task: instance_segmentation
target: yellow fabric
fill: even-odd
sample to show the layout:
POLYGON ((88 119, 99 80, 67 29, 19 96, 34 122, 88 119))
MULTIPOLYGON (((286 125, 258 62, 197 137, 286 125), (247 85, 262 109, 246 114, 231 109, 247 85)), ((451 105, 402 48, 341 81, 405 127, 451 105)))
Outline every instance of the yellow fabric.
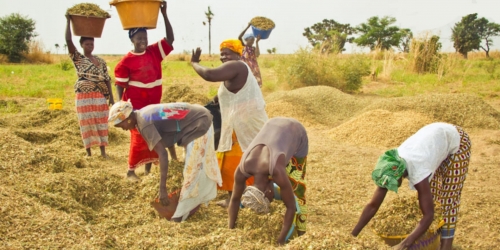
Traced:
POLYGON ((229 49, 232 51, 238 53, 241 57, 243 50, 243 46, 240 40, 234 39, 226 39, 228 40, 224 40, 220 45, 220 50, 224 49, 225 48, 229 49))
MULTIPOLYGON (((228 191, 232 191, 234 183, 234 174, 241 160, 243 153, 238 142, 236 135, 233 130, 232 137, 233 144, 230 151, 222 152, 216 152, 219 166, 222 178, 222 186, 218 187, 218 189, 228 191)), ((246 185, 249 186, 253 184, 253 176, 246 180, 246 185)))

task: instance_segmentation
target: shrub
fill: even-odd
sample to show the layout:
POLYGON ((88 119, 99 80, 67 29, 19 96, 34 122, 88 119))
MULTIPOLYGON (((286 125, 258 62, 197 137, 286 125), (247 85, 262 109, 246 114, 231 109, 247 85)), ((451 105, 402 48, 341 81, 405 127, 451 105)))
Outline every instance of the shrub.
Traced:
POLYGON ((60 66, 58 67, 64 71, 67 71, 71 69, 72 67, 73 69, 73 65, 71 61, 69 60, 61 60, 58 66, 60 66))
POLYGON ((24 53, 24 60, 28 63, 45 63, 50 64, 54 62, 52 55, 48 52, 44 52, 43 48, 43 44, 40 42, 35 40, 29 42, 29 48, 28 53, 24 53))
POLYGON ((369 75, 369 59, 365 56, 356 54, 352 55, 331 54, 325 55, 315 50, 301 49, 293 55, 281 58, 277 71, 281 82, 287 82, 292 89, 301 87, 323 85, 333 87, 345 92, 355 92, 361 87, 362 81, 362 77, 369 75))
POLYGON ((414 38, 411 43, 410 50, 410 64, 411 70, 417 73, 435 73, 438 71, 440 59, 439 51, 441 47, 441 43, 439 41, 439 36, 430 36, 426 35, 426 36, 419 38, 414 38))

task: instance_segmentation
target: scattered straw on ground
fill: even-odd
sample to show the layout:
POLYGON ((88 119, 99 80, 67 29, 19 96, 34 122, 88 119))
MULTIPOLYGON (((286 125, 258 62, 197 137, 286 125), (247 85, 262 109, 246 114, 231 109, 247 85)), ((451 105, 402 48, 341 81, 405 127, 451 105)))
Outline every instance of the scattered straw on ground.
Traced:
MULTIPOLYGON (((83 249, 145 249, 277 249, 275 242, 280 232, 285 207, 280 201, 273 202, 271 214, 260 216, 242 208, 235 230, 227 229, 227 211, 219 207, 212 201, 183 223, 176 223, 161 219, 149 203, 158 195, 159 167, 154 164, 150 176, 144 176, 142 166, 136 171, 142 182, 132 183, 125 180, 130 134, 110 126, 108 151, 109 159, 99 157, 99 148, 92 148, 93 157, 86 157, 72 100, 65 102, 64 110, 48 111, 44 99, 6 99, 0 105, 0 216, 0 248, 10 249, 31 248, 66 248, 73 245, 83 249)), ((305 235, 294 239, 286 245, 285 249, 386 249, 385 244, 368 227, 356 239, 349 234, 375 187, 369 176, 382 149, 370 147, 360 147, 329 139, 327 130, 320 126, 307 126, 310 145, 307 176, 308 182, 308 230, 305 235)), ((495 249, 500 228, 497 220, 500 204, 498 185, 493 185, 499 173, 497 156, 484 150, 500 148, 492 138, 493 130, 486 130, 479 135, 470 134, 473 141, 489 139, 483 143, 475 143, 469 173, 463 190, 455 246, 465 249, 495 249), (485 235, 484 227, 490 229, 485 235)), ((304 88, 311 93, 296 90, 284 93, 273 93, 266 98, 268 103, 283 106, 274 110, 270 116, 282 115, 291 112, 315 125, 324 123, 329 126, 340 125, 360 112, 367 103, 327 87, 304 88)), ((182 163, 171 163, 167 184, 168 192, 177 189, 181 186, 182 163)), ((227 198, 227 192, 220 192, 216 200, 227 198)), ((403 184, 400 194, 411 192, 403 184)), ((388 194, 387 201, 396 195, 388 194)), ((409 113, 399 111, 390 114, 409 113)))
POLYGON ((410 136, 416 132, 422 127, 434 121, 425 115, 412 111, 392 112, 385 110, 372 110, 361 114, 335 128, 331 129, 329 135, 334 140, 361 146, 370 146, 384 148, 397 147, 410 136))
POLYGON ((210 100, 207 96, 194 91, 187 85, 179 84, 175 84, 164 88, 162 100, 161 99, 162 103, 184 102, 203 105, 207 104, 210 100))
POLYGON ((478 97, 467 94, 430 94, 411 97, 401 97, 379 100, 366 107, 363 111, 378 109, 382 109, 392 111, 412 111, 421 113, 429 116, 438 121, 447 122, 467 128, 500 129, 500 112, 495 109, 478 97))

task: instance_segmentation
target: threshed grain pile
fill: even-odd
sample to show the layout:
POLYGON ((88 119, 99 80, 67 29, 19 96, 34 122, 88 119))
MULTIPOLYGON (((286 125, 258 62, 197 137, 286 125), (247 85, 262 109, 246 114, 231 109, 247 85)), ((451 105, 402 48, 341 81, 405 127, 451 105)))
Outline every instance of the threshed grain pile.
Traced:
POLYGON ((75 5, 67 10, 67 14, 72 15, 90 16, 95 17, 109 18, 110 14, 107 12, 101 9, 98 5, 90 3, 81 3, 75 5))
POLYGON ((432 118, 437 121, 447 122, 467 128, 500 129, 500 112, 496 110, 480 98, 469 94, 429 94, 411 97, 401 97, 379 100, 364 108, 363 111, 378 109, 382 109, 394 112, 403 111, 412 111, 424 114, 432 118))
POLYGON ((275 23, 270 19, 265 17, 258 16, 253 18, 252 18, 250 22, 252 26, 253 26, 261 30, 267 30, 272 29, 275 27, 275 23))
POLYGON ((306 125, 312 125, 319 124, 329 126, 336 126, 353 116, 367 105, 368 101, 358 99, 352 96, 334 88, 325 86, 314 86, 301 88, 290 91, 282 91, 269 94, 266 98, 266 111, 270 117, 283 116, 295 118, 306 125))
POLYGON ((392 112, 385 110, 376 109, 363 113, 344 123, 330 130, 329 134, 333 140, 340 141, 354 145, 379 147, 384 148, 397 147, 406 139, 422 127, 434 121, 424 114, 411 111, 392 112))
MULTIPOLYGON (((388 236, 400 236, 409 234, 416 228, 423 216, 421 212, 417 195, 413 194, 414 195, 402 195, 382 205, 380 209, 372 220, 372 224, 373 228, 377 233, 388 236)), ((434 217, 431 225, 429 229, 433 231, 437 230, 439 225, 442 220, 442 213, 441 204, 438 202, 434 202, 434 217)))
POLYGON ((184 102, 203 105, 207 104, 210 100, 207 96, 197 92, 193 91, 188 85, 178 84, 174 84, 164 88, 163 92, 162 103, 184 102))
POLYGON ((330 130, 329 134, 334 140, 341 141, 354 145, 379 147, 382 148, 397 147, 406 139, 422 127, 433 122, 446 122, 461 126, 465 128, 496 129, 500 128, 500 113, 489 105, 479 98, 471 95, 459 94, 434 94, 425 96, 405 97, 378 100, 369 105, 362 110, 363 113, 330 130))

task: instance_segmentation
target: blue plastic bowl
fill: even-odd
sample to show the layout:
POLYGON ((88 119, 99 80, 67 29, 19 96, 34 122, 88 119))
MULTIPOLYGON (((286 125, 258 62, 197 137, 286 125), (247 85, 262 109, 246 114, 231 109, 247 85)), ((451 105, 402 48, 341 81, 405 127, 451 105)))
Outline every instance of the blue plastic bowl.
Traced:
POLYGON ((270 35, 273 29, 266 30, 262 30, 257 28, 252 25, 252 31, 255 37, 259 36, 260 34, 260 39, 267 39, 270 35))

